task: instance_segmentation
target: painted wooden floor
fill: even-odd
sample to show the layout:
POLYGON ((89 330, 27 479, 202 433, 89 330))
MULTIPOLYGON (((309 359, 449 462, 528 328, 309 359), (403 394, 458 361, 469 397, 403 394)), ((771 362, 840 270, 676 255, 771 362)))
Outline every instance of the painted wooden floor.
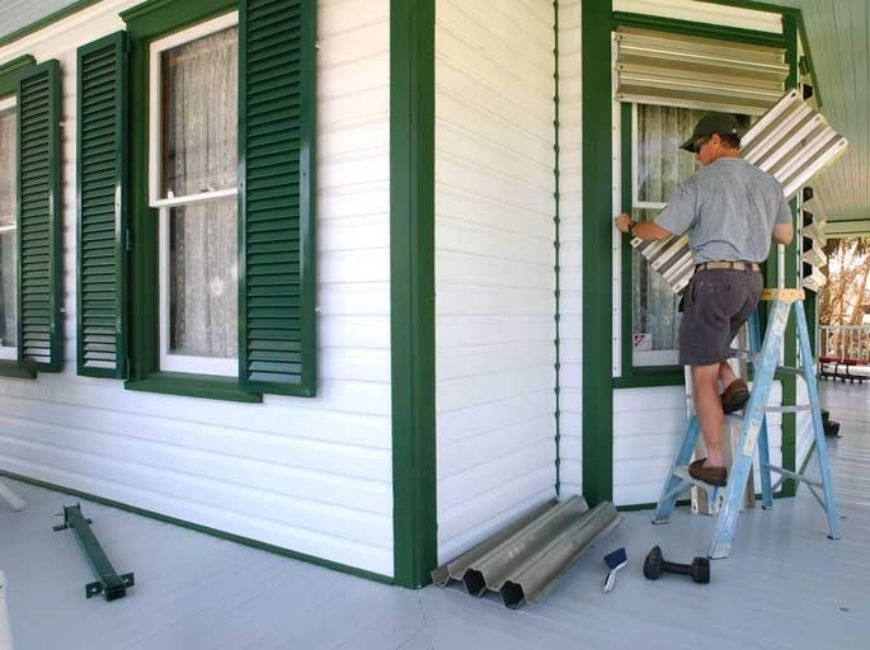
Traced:
POLYGON ((61 494, 13 481, 6 482, 30 503, 20 514, 0 504, 0 567, 7 573, 10 615, 17 650, 100 648, 170 649, 318 648, 411 649, 548 648, 684 648, 723 649, 868 648, 870 616, 870 386, 822 385, 833 418, 842 421, 842 437, 829 445, 842 519, 843 539, 835 543, 826 539, 822 512, 808 494, 776 503, 772 513, 756 509, 743 515, 731 558, 712 563, 712 583, 703 587, 676 576, 649 583, 641 575, 642 559, 653 543, 661 544, 666 556, 682 562, 706 551, 712 521, 678 512, 669 526, 652 527, 648 512, 627 513, 621 526, 571 572, 543 604, 511 612, 494 599, 473 599, 458 590, 431 588, 416 592, 380 585, 85 501, 82 507, 119 572, 135 571, 137 583, 127 598, 113 602, 84 598, 83 584, 93 578, 72 531, 52 532, 62 505, 77 501, 61 494), (604 553, 624 544, 631 565, 620 573, 615 590, 607 596, 600 593, 604 553))

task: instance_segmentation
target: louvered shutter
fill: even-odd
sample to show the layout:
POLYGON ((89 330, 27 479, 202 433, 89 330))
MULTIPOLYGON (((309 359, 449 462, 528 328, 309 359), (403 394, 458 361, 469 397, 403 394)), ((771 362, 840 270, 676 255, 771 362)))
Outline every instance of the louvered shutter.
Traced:
POLYGON ((616 77, 616 96, 620 101, 647 104, 697 108, 755 115, 763 113, 781 97, 789 71, 784 48, 740 43, 620 26, 615 33, 617 56, 615 67, 616 77))
POLYGON ((259 392, 311 396, 315 393, 314 252, 313 204, 314 79, 315 14, 313 0, 242 0, 240 7, 240 199, 240 247, 242 260, 240 302, 240 382, 246 389, 259 392))
POLYGON ((78 162, 78 251, 77 366, 79 375, 119 378, 126 377, 126 262, 127 212, 126 208, 127 112, 127 60, 126 33, 119 32, 78 49, 78 162))
POLYGON ((57 60, 50 60, 25 72, 19 80, 17 97, 19 116, 18 150, 19 226, 18 252, 19 268, 19 330, 18 345, 19 359, 33 359, 38 370, 58 372, 62 369, 63 328, 60 315, 61 299, 61 211, 60 104, 60 72, 57 60))

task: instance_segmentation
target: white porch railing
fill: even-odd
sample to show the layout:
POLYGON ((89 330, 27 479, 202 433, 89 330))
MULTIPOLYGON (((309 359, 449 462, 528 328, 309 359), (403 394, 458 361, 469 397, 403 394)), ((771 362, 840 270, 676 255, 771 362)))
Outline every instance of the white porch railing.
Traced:
POLYGON ((870 359, 870 325, 836 325, 826 326, 820 326, 819 356, 847 358, 870 359))

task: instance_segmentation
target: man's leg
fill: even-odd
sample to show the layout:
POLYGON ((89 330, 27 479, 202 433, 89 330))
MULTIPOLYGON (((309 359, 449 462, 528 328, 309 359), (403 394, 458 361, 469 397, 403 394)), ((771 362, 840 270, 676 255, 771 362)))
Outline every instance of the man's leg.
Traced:
POLYGON ((707 452, 707 459, 703 466, 708 467, 724 467, 724 462, 722 447, 722 431, 724 416, 721 400, 718 390, 717 383, 720 373, 720 364, 700 366, 692 366, 692 372, 695 406, 707 452))
POLYGON ((719 363, 718 372, 718 377, 723 390, 725 389, 737 378, 728 361, 719 363))

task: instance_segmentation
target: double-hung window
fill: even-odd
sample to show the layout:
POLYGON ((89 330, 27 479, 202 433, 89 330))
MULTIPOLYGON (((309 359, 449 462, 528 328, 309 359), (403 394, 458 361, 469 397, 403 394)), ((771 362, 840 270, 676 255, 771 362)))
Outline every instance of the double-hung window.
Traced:
MULTIPOLYGON (((675 107, 632 104, 632 218, 640 222, 653 221, 682 182, 694 173, 696 166, 693 156, 678 148, 704 111, 675 107)), ((632 285, 633 289, 632 316, 633 366, 677 365, 678 361, 678 333, 681 316, 678 310, 679 299, 660 274, 652 270, 636 250, 632 249, 632 285)))
POLYGON ((161 370, 211 375, 237 376, 238 372, 238 148, 238 14, 233 12, 153 42, 150 47, 150 207, 155 208, 159 222, 159 362, 161 370))
POLYGON ((16 104, 14 97, 0 99, 0 359, 16 359, 18 355, 17 350, 17 331, 18 327, 17 304, 17 152, 16 104))

